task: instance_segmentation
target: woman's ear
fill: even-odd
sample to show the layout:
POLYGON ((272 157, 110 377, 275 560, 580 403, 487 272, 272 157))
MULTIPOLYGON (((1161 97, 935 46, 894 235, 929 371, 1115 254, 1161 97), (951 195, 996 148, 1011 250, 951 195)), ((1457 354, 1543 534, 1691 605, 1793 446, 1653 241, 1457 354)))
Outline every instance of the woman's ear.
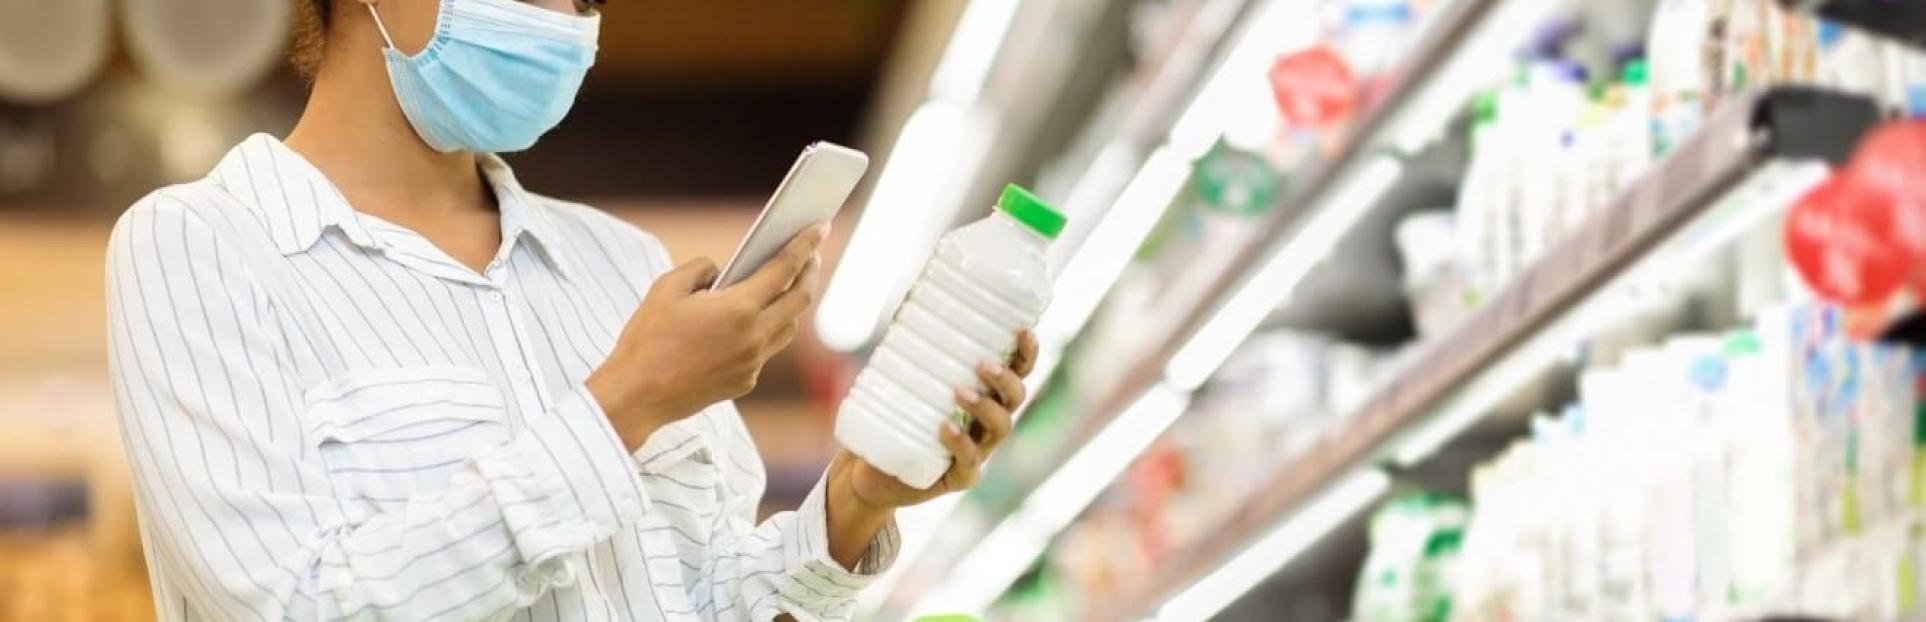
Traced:
POLYGON ((379 19, 377 27, 385 26, 387 37, 398 50, 405 54, 417 54, 425 48, 435 32, 440 8, 440 0, 354 0, 362 6, 355 8, 357 12, 366 13, 373 12, 373 19, 379 19))

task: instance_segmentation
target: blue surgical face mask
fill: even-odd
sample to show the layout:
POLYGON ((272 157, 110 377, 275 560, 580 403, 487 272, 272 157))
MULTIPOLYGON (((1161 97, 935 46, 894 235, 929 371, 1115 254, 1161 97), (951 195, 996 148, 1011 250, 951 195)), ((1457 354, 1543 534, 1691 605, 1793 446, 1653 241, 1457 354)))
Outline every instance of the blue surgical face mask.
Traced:
POLYGON ((422 52, 410 57, 397 49, 371 3, 370 10, 386 42, 386 67, 402 110, 417 133, 429 146, 440 151, 512 152, 526 149, 561 121, 571 107, 587 70, 594 62, 600 15, 581 16, 565 14, 512 0, 441 0, 438 22, 433 37, 422 52))

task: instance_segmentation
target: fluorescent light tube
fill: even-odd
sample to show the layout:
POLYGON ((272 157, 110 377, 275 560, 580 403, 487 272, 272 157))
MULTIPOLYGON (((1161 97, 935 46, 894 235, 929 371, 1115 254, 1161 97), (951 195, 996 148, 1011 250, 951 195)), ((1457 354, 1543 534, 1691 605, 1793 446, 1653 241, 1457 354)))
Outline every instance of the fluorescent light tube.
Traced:
POLYGON ((1191 158, 1200 156, 1229 129, 1234 120, 1251 120, 1246 104, 1260 103, 1272 119, 1277 115, 1268 92, 1267 70, 1278 54, 1287 49, 1307 45, 1315 38, 1317 21, 1312 3, 1289 0, 1267 0, 1236 34, 1234 42, 1172 127, 1168 143, 1181 154, 1191 158))
POLYGON ((1402 153, 1415 153, 1440 135, 1476 90, 1498 85, 1513 68, 1512 55, 1526 40, 1531 31, 1546 19, 1561 3, 1538 0, 1495 0, 1495 4, 1464 39, 1462 46, 1446 53, 1450 55, 1441 67, 1419 86, 1414 97, 1398 111, 1389 133, 1392 145, 1402 153))
POLYGON ((1114 419, 1026 497, 1019 509, 1000 523, 956 565, 947 582, 917 605, 913 613, 981 612, 1022 575, 1043 552, 1051 540, 1106 489, 1130 463, 1182 414, 1190 401, 1187 394, 1158 383, 1114 419))
POLYGON ((965 173, 976 170, 994 123, 985 113, 956 104, 929 102, 918 108, 906 122, 826 290, 816 316, 818 335, 826 347, 847 353, 867 345, 928 256, 944 225, 949 224, 959 207, 962 186, 969 181, 965 173))
POLYGON ((1376 156, 1346 178, 1331 198, 1309 214, 1309 219, 1275 251, 1260 270, 1246 279, 1169 361, 1165 370, 1167 379, 1179 390, 1189 391, 1201 386, 1245 339, 1261 325, 1263 319, 1287 299, 1315 265, 1329 255, 1352 228, 1402 175, 1404 165, 1389 156, 1376 156))
POLYGON ((1049 247, 1048 256, 1052 274, 1060 273, 1074 255, 1117 204, 1123 190, 1137 175, 1143 161, 1142 150, 1132 146, 1129 141, 1120 138, 1113 140, 1102 148, 1079 177, 1062 204, 1068 223, 1062 235, 1049 247))
POLYGON ((1167 148, 1161 148, 1151 154, 1102 220, 1056 276, 1052 302, 1040 318, 1036 331, 1042 344, 1048 347, 1061 347, 1075 337, 1184 186, 1189 176, 1189 162, 1167 148))
POLYGON ((980 98, 999 52, 1012 27, 1021 4, 1020 0, 971 0, 963 10, 932 75, 930 93, 931 99, 972 105, 980 98))
POLYGON ((1200 579, 1165 603, 1155 615, 1158 622, 1205 620, 1215 615, 1348 519, 1375 501, 1390 488, 1390 478, 1380 471, 1368 470, 1351 473, 1277 527, 1238 553, 1223 565, 1200 579))

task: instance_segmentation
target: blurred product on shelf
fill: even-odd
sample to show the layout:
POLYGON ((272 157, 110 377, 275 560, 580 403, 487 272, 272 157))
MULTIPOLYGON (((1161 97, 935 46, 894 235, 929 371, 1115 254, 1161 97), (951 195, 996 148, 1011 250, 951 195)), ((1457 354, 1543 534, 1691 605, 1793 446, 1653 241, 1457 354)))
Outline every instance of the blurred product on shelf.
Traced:
POLYGON ((1510 81, 1475 97, 1470 107, 1469 159, 1450 222, 1428 213, 1412 215, 1412 229, 1399 233, 1416 322, 1423 336, 1443 334, 1585 221, 1587 214, 1618 197, 1654 163, 1695 134, 1704 114, 1733 92, 1764 85, 1811 84, 1875 96, 1888 110, 1903 111, 1919 105, 1914 95, 1926 91, 1926 53, 1785 10, 1774 3, 1742 0, 1663 0, 1657 4, 1646 45, 1654 61, 1634 58, 1613 69, 1618 77, 1608 83, 1587 79, 1600 72, 1562 54, 1570 28, 1546 28, 1510 81), (1432 240, 1456 239, 1456 250, 1447 262, 1438 260, 1432 240))
POLYGON ((1192 165, 1190 184, 1165 214, 1164 220, 1137 253, 1143 269, 1135 272, 1142 281, 1147 307, 1137 314, 1165 324, 1148 327, 1156 334, 1167 333, 1186 311, 1206 302, 1213 277, 1229 268, 1239 250, 1257 230, 1259 222, 1268 214, 1277 195, 1285 190, 1286 181, 1263 156, 1231 145, 1222 139, 1192 165))
POLYGON ((1580 401, 1559 415, 1535 417, 1530 438, 1518 441, 1471 473, 1474 510, 1463 540, 1450 619, 1461 621, 1557 619, 1749 619, 1793 612, 1839 619, 1898 619, 1920 613, 1913 598, 1921 572, 1916 434, 1918 358, 1904 348, 1849 342, 1836 307, 1803 305, 1768 309, 1751 328, 1722 335, 1677 335, 1657 347, 1632 351, 1616 366, 1591 370, 1581 378, 1580 401))
POLYGON ((1396 66, 1403 62, 1414 39, 1421 19, 1427 15, 1435 2, 1420 0, 1323 0, 1321 7, 1325 14, 1326 31, 1324 37, 1339 53, 1356 76, 1359 90, 1357 98, 1365 108, 1374 106, 1393 84, 1396 66))
POLYGON ((1357 622, 1445 622, 1450 616, 1457 560, 1470 509, 1462 499, 1438 493, 1413 492, 1400 495, 1385 503, 1371 518, 1369 535, 1371 548, 1357 583, 1357 593, 1353 607, 1353 619, 1357 622))
POLYGON ((1338 414, 1347 412, 1392 369, 1392 356, 1313 335, 1282 331, 1256 335, 1231 358, 1172 429, 1135 460, 1130 468, 1046 556, 1044 571, 1033 580, 1065 582, 1075 596, 1052 601, 1070 607, 1048 616, 1016 616, 1018 590, 997 605, 992 618, 1040 620, 1074 618, 1095 603, 1122 596, 1151 579, 1154 570, 1174 562, 1174 555, 1205 537, 1247 501, 1246 494, 1347 424, 1338 414))
POLYGON ((1444 210, 1424 210, 1402 219, 1395 230, 1395 239, 1403 264, 1403 288, 1412 310, 1414 323, 1420 335, 1446 334, 1472 313, 1479 305, 1464 268, 1456 259, 1455 246, 1464 236, 1457 228, 1462 221, 1456 220, 1451 212, 1444 210))
POLYGON ((1068 361, 1082 380, 1076 404, 1093 405, 1131 372, 1127 365, 1142 358, 1142 349, 1159 345, 1152 336, 1168 335, 1198 307, 1209 307, 1213 284, 1234 265, 1282 200, 1298 190, 1294 177, 1309 174, 1349 139, 1351 117, 1376 104, 1368 96, 1389 86, 1395 65, 1402 59, 1419 23, 1442 3, 1422 0, 1321 0, 1316 4, 1327 24, 1322 40, 1282 51, 1248 79, 1263 79, 1272 104, 1268 118, 1226 128, 1192 164, 1188 183, 1137 252, 1080 340, 1084 348, 1068 361))

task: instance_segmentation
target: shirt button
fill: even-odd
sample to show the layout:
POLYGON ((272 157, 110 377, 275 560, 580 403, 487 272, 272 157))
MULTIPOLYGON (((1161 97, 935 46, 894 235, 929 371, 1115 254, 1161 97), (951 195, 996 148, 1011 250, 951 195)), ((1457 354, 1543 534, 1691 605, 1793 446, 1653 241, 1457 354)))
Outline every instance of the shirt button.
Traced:
POLYGON ((514 380, 524 382, 532 379, 532 375, 529 370, 517 368, 510 371, 510 377, 514 380))
POLYGON ((491 291, 486 294, 489 301, 498 303, 503 301, 504 297, 502 293, 498 291, 491 291))

